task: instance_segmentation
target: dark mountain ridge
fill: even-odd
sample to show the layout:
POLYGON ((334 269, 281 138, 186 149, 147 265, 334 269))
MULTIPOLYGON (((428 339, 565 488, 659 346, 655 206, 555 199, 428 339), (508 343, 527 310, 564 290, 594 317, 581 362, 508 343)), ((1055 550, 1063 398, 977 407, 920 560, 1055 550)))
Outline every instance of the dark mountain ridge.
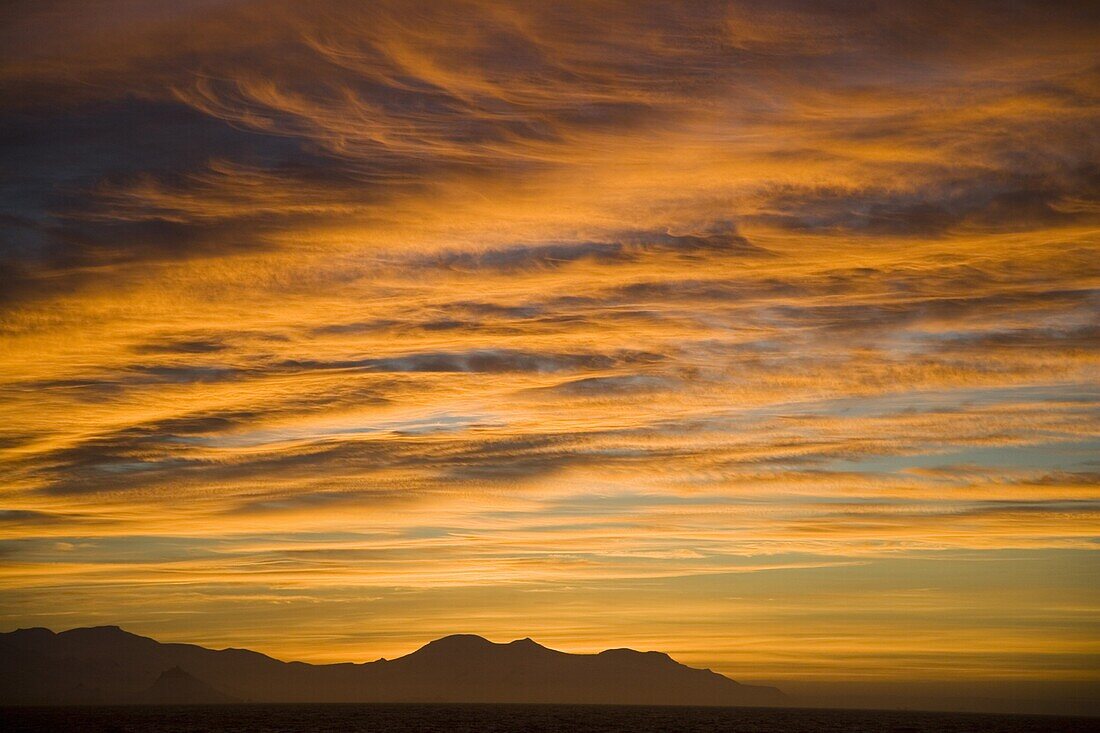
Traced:
POLYGON ((783 705, 785 696, 776 688, 744 685, 711 671, 684 666, 663 653, 613 649, 595 654, 571 654, 550 649, 528 638, 499 644, 474 635, 455 635, 438 639, 405 656, 393 660, 319 665, 282 661, 244 649, 213 650, 191 644, 163 643, 110 626, 75 629, 58 633, 40 627, 0 634, 0 704, 61 704, 157 702, 214 703, 237 701, 260 702, 489 702, 712 705, 783 705))

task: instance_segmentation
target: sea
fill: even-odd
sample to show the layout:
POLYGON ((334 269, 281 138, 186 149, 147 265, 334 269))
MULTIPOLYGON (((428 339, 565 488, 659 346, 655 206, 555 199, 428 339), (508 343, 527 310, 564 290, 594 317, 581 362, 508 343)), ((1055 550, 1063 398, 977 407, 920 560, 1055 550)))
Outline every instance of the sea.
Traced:
POLYGON ((1020 733, 1027 731, 1049 731, 1061 733, 1100 732, 1100 718, 1065 718, 1053 715, 1000 715, 971 713, 862 710, 821 710, 762 708, 684 708, 625 705, 427 704, 241 704, 235 705, 130 705, 119 707, 0 708, 0 730, 10 733, 17 731, 46 731, 92 733, 245 733, 410 732, 569 733, 591 730, 606 733, 654 733, 673 730, 691 733, 1020 733))
POLYGON ((244 704, 208 706, 42 707, 0 708, 0 731, 36 731, 95 733, 261 733, 396 732, 453 733, 475 732, 502 733, 570 733, 588 731, 607 733, 652 733, 670 731, 692 733, 1018 733, 1037 731, 1068 733, 1100 732, 1100 718, 861 710, 566 705, 468 704, 244 704))

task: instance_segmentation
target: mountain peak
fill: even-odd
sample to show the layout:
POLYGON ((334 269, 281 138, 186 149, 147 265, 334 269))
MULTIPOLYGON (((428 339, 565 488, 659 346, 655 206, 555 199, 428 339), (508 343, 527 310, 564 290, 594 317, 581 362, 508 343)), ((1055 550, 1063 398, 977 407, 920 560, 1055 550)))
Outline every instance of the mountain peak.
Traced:
POLYGON ((639 657, 653 659, 667 659, 674 662, 667 653, 654 651, 641 651, 630 648, 615 648, 609 649, 599 652, 599 655, 608 656, 639 657))
POLYGON ((60 640, 94 644, 121 644, 138 645, 156 643, 153 639, 135 634, 115 625, 103 625, 105 626, 84 627, 76 628, 61 632, 56 635, 60 640))
POLYGON ((108 637, 111 636, 137 636, 124 630, 120 626, 114 625, 101 625, 103 626, 80 627, 61 632, 59 635, 90 636, 108 637))
POLYGON ((20 628, 8 633, 26 637, 50 637, 55 636, 55 633, 50 629, 43 627, 29 627, 25 628, 20 628))
POLYGON ((473 634, 452 634, 429 642, 423 646, 420 650, 432 649, 437 650, 462 650, 486 648, 495 645, 486 638, 473 634))
POLYGON ((235 702, 234 698, 214 688, 204 681, 197 678, 178 665, 176 665, 162 672, 152 686, 140 694, 137 701, 154 704, 213 704, 235 702))
POLYGON ((476 634, 453 634, 431 641, 417 651, 443 651, 459 653, 481 652, 491 650, 546 650, 547 648, 539 644, 529 637, 514 640, 507 643, 496 643, 476 634))

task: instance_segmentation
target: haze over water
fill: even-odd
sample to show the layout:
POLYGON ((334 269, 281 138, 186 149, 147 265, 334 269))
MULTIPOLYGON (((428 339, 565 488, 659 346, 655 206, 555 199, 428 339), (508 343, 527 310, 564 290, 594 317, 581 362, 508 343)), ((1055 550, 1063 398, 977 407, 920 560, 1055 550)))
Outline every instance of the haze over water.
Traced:
POLYGON ((662 2, 107 0, 92 3, 16 0, 0 8, 0 594, 0 630, 116 625, 162 640, 249 648, 291 661, 338 662, 393 658, 449 633, 526 638, 577 654, 614 646, 663 650, 682 663, 827 698, 840 688, 869 706, 922 692, 930 705, 973 696, 1071 710, 1070 701, 1100 696, 1100 419, 1100 136, 1100 27, 1094 2, 662 2))

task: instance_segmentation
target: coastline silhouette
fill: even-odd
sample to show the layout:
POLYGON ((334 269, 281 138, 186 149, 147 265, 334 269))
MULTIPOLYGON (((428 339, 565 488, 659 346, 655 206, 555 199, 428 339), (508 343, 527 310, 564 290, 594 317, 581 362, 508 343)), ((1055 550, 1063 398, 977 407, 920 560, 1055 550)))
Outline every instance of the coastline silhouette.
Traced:
POLYGON ((191 644, 163 643, 109 626, 55 632, 40 627, 0 634, 0 704, 214 704, 234 702, 393 702, 628 704, 666 705, 765 706, 784 705, 785 695, 776 688, 741 684, 710 670, 688 667, 659 652, 614 648, 595 654, 572 654, 550 649, 528 638, 498 644, 476 635, 460 634, 437 639, 407 655, 392 660, 316 665, 300 662, 284 662, 253 651, 238 649, 214 650, 191 644))

